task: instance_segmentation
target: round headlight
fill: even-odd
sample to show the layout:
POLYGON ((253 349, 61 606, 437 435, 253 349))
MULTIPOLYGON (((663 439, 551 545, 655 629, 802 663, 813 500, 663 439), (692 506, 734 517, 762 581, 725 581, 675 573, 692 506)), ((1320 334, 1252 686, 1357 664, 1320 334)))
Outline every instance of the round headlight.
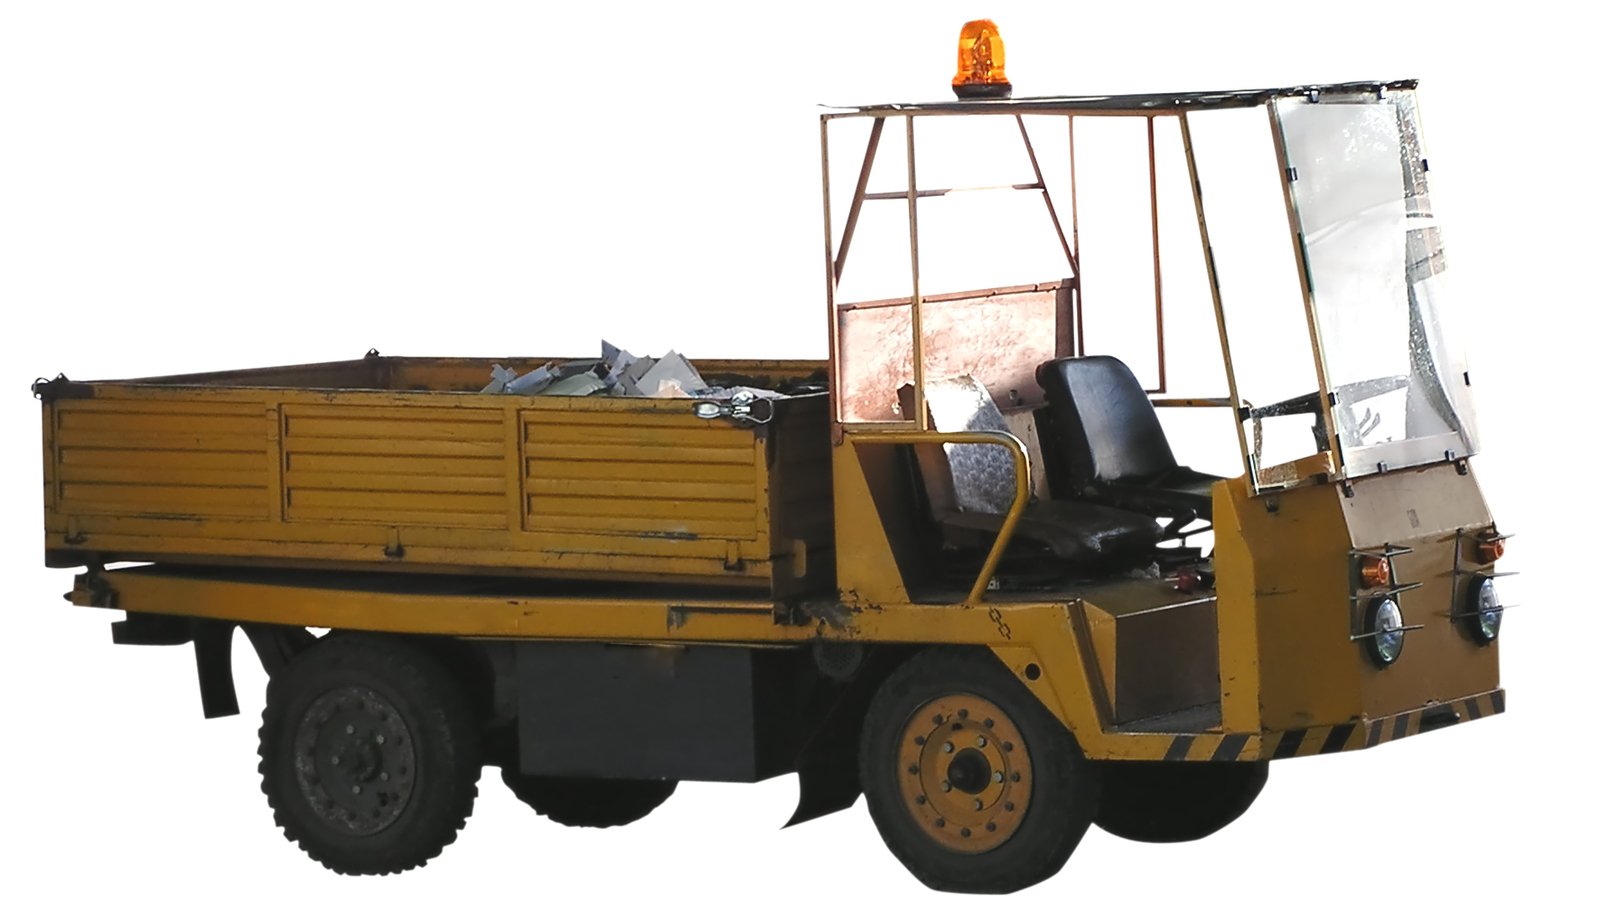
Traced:
POLYGON ((1498 596, 1495 581, 1492 577, 1480 575, 1475 577, 1467 591, 1467 604, 1462 613, 1462 618, 1471 636, 1481 645, 1487 645, 1498 637, 1504 608, 1498 596))
POLYGON ((1401 654, 1405 638, 1404 623, 1398 603, 1391 597, 1384 596, 1373 600, 1368 607, 1366 618, 1367 644, 1372 660, 1380 667, 1385 667, 1393 663, 1401 654))

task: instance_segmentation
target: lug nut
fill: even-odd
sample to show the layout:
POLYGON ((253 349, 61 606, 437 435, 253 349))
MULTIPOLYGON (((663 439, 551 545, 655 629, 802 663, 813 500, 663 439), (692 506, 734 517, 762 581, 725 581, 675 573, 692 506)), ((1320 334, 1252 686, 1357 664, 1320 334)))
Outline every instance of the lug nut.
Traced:
POLYGON ((352 793, 357 795, 361 794, 362 788, 359 784, 352 787, 352 793))
POLYGON ((1011 812, 1015 810, 1015 803, 1007 801, 1004 806, 1004 807, 1007 812, 1011 812))
POLYGON ((996 829, 996 825, 993 821, 986 823, 986 830, 993 833, 996 829))
POLYGON ((918 795, 915 799, 916 804, 921 805, 925 805, 927 800, 925 795, 918 795))
POLYGON ((995 783, 1003 783, 1005 780, 1004 773, 997 771, 993 773, 992 781, 995 783))
POLYGON ((945 753, 952 753, 954 750, 954 746, 952 742, 947 741, 943 744, 942 748, 945 753))
POLYGON ((975 743, 977 747, 982 748, 986 747, 988 742, 984 736, 978 736, 975 743))
POLYGON ((388 772, 382 772, 379 777, 381 781, 387 782, 390 778, 388 772))
POLYGON ((983 724, 985 728, 993 728, 995 723, 993 719, 989 718, 984 718, 983 724))
POLYGON ((943 781, 941 784, 941 790, 947 793, 951 791, 951 784, 947 781, 943 781))
POLYGON ((375 741, 378 745, 382 745, 387 741, 384 735, 378 734, 380 735, 375 736, 375 741))
POLYGON ((347 725, 344 732, 348 735, 352 735, 355 733, 355 729, 353 725, 347 725))
POLYGON ((340 764, 340 756, 335 755, 330 758, 330 763, 336 766, 340 764))
POLYGON ((964 719, 968 717, 968 710, 962 709, 958 711, 958 717, 964 719))
POLYGON ((963 827, 961 830, 961 835, 963 838, 970 837, 971 833, 970 829, 963 827))
POLYGON ((915 775, 919 773, 919 766, 915 764, 909 765, 908 771, 910 774, 915 775))
POLYGON ((983 809, 983 803, 981 799, 974 799, 974 809, 979 811, 983 809))
POLYGON ((944 819, 940 817, 935 820, 935 826, 940 828, 944 827, 946 823, 944 819))

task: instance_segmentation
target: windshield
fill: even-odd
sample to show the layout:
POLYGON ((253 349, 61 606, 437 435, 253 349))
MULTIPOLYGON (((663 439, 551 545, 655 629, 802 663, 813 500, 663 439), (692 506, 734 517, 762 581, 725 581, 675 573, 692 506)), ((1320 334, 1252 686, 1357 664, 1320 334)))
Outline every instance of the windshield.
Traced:
POLYGON ((1352 476, 1462 457, 1475 451, 1467 369, 1462 352, 1446 336, 1445 254, 1427 193, 1426 168, 1413 92, 1400 90, 1379 98, 1372 94, 1279 101, 1277 109, 1328 388, 1334 400, 1333 421, 1346 475, 1352 476))

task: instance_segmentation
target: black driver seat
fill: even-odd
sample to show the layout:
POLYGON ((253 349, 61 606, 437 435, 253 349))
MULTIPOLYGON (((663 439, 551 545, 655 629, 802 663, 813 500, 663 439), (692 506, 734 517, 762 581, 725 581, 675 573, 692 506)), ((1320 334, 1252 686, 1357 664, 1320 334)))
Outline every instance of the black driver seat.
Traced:
POLYGON ((1110 355, 1054 359, 1039 366, 1035 374, 1048 403, 1046 440, 1052 489, 1075 498, 1168 518, 1193 517, 1212 519, 1211 486, 1222 478, 1178 465, 1148 396, 1128 366, 1110 355))

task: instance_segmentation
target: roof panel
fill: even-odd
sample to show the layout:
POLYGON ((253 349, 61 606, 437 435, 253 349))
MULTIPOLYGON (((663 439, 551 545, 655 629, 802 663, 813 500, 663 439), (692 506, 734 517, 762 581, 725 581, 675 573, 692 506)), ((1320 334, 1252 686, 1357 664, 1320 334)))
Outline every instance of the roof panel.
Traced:
POLYGON ((953 100, 925 103, 891 103, 857 106, 824 106, 823 118, 864 116, 879 117, 910 115, 1053 114, 1147 114, 1256 106, 1274 98, 1327 94, 1376 93, 1388 90, 1415 89, 1417 80, 1353 82, 1261 89, 1109 95, 1034 97, 997 100, 953 100))

